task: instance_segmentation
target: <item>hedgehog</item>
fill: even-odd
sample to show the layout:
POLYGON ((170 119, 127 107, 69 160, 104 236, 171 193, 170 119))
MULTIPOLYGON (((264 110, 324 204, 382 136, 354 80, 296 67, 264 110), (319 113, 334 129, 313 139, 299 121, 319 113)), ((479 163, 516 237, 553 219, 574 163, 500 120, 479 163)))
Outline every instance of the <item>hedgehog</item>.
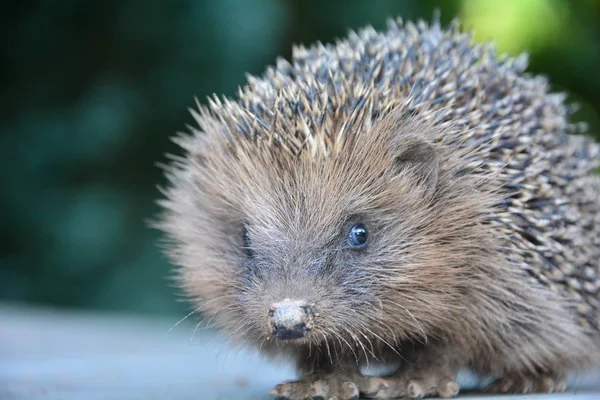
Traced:
POLYGON ((198 124, 173 138, 184 155, 171 157, 164 167, 167 179, 155 227, 163 231, 166 253, 175 268, 176 280, 191 303, 233 341, 257 348, 267 357, 284 358, 296 364, 298 378, 278 384, 270 393, 278 399, 452 397, 458 394, 457 372, 466 369, 491 380, 487 390, 504 393, 565 391, 567 374, 596 366, 600 358, 600 270, 600 177, 595 173, 600 164, 600 146, 589 137, 584 124, 570 122, 575 107, 567 103, 565 94, 552 92, 547 78, 527 73, 527 54, 514 57, 497 53, 494 43, 477 43, 457 20, 442 28, 437 15, 430 21, 405 22, 391 19, 381 32, 368 25, 331 44, 295 45, 290 61, 281 58, 260 77, 250 76, 235 98, 213 96, 190 111, 198 124), (386 374, 368 374, 364 370, 377 365, 394 365, 386 374))

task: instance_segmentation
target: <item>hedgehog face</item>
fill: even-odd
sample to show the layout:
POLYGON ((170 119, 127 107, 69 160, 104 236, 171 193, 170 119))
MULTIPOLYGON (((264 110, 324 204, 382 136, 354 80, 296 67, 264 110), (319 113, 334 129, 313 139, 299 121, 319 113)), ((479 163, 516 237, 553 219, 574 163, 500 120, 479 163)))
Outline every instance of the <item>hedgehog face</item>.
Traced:
MULTIPOLYGON (((294 157, 268 149, 239 150, 213 145, 211 133, 207 133, 207 143, 187 176, 171 188, 167 229, 176 240, 174 258, 181 267, 180 277, 187 294, 196 299, 214 322, 233 336, 254 342, 262 348, 330 344, 365 345, 369 341, 386 343, 429 334, 445 318, 459 294, 459 279, 468 258, 457 244, 473 233, 458 221, 469 213, 473 221, 473 206, 457 197, 445 198, 448 185, 443 163, 450 163, 429 139, 435 132, 429 126, 391 118, 370 128, 357 130, 351 140, 339 145, 335 155, 322 156, 306 152, 294 157)), ((461 180, 453 179, 454 194, 460 193, 461 180)))

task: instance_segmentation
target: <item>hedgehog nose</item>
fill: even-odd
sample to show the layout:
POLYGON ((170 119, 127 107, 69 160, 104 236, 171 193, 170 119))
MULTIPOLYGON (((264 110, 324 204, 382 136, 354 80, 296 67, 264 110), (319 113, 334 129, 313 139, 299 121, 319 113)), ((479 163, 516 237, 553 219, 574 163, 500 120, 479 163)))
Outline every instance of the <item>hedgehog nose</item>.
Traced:
POLYGON ((284 299, 283 301, 273 304, 269 310, 268 314, 268 318, 271 330, 274 336, 279 340, 287 340, 298 339, 306 336, 312 327, 314 315, 311 308, 305 302, 287 299, 284 299))

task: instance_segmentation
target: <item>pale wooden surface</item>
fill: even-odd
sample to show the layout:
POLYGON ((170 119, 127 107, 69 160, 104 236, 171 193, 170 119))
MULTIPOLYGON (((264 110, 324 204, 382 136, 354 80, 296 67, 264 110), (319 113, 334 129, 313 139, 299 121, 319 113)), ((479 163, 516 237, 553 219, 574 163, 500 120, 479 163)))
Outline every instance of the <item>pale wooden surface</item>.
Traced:
MULTIPOLYGON (((0 400, 84 400, 117 399, 147 400, 228 399, 270 399, 266 394, 276 383, 295 377, 293 371, 286 364, 274 364, 260 358, 257 354, 236 348, 232 349, 212 333, 197 333, 193 341, 189 340, 194 327, 190 324, 181 324, 166 335, 167 330, 177 321, 169 319, 148 319, 131 316, 75 313, 4 305, 0 307, 0 400)), ((561 395, 541 396, 514 396, 520 399, 600 399, 600 376, 596 374, 580 381, 577 389, 561 395)), ((463 385, 470 385, 474 382, 466 375, 460 378, 463 385)), ((480 398, 475 394, 468 394, 468 398, 480 398)))

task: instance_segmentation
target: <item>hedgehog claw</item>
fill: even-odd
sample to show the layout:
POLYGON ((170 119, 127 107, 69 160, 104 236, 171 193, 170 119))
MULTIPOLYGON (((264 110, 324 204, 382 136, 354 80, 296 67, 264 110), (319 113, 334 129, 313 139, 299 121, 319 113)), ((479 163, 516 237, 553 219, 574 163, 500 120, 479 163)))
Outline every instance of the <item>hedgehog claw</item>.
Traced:
POLYGON ((435 378, 435 374, 422 378, 411 378, 407 380, 405 376, 396 376, 385 378, 385 383, 377 392, 371 393, 365 393, 366 397, 374 399, 389 399, 401 397, 418 398, 422 398, 427 396, 438 395, 444 398, 449 398, 457 395, 460 388, 457 382, 452 378, 445 376, 440 379, 435 378))
POLYGON ((290 381, 277 385, 269 394, 276 400, 302 400, 306 399, 317 400, 358 400, 361 393, 366 393, 370 391, 378 392, 382 385, 383 379, 375 377, 360 376, 356 375, 352 377, 333 375, 306 378, 296 381, 290 381))
POLYGON ((485 392, 492 393, 508 393, 513 394, 536 393, 543 393, 564 392, 566 389, 566 381, 564 378, 548 376, 542 376, 533 378, 522 376, 506 376, 493 382, 484 389, 485 392))

